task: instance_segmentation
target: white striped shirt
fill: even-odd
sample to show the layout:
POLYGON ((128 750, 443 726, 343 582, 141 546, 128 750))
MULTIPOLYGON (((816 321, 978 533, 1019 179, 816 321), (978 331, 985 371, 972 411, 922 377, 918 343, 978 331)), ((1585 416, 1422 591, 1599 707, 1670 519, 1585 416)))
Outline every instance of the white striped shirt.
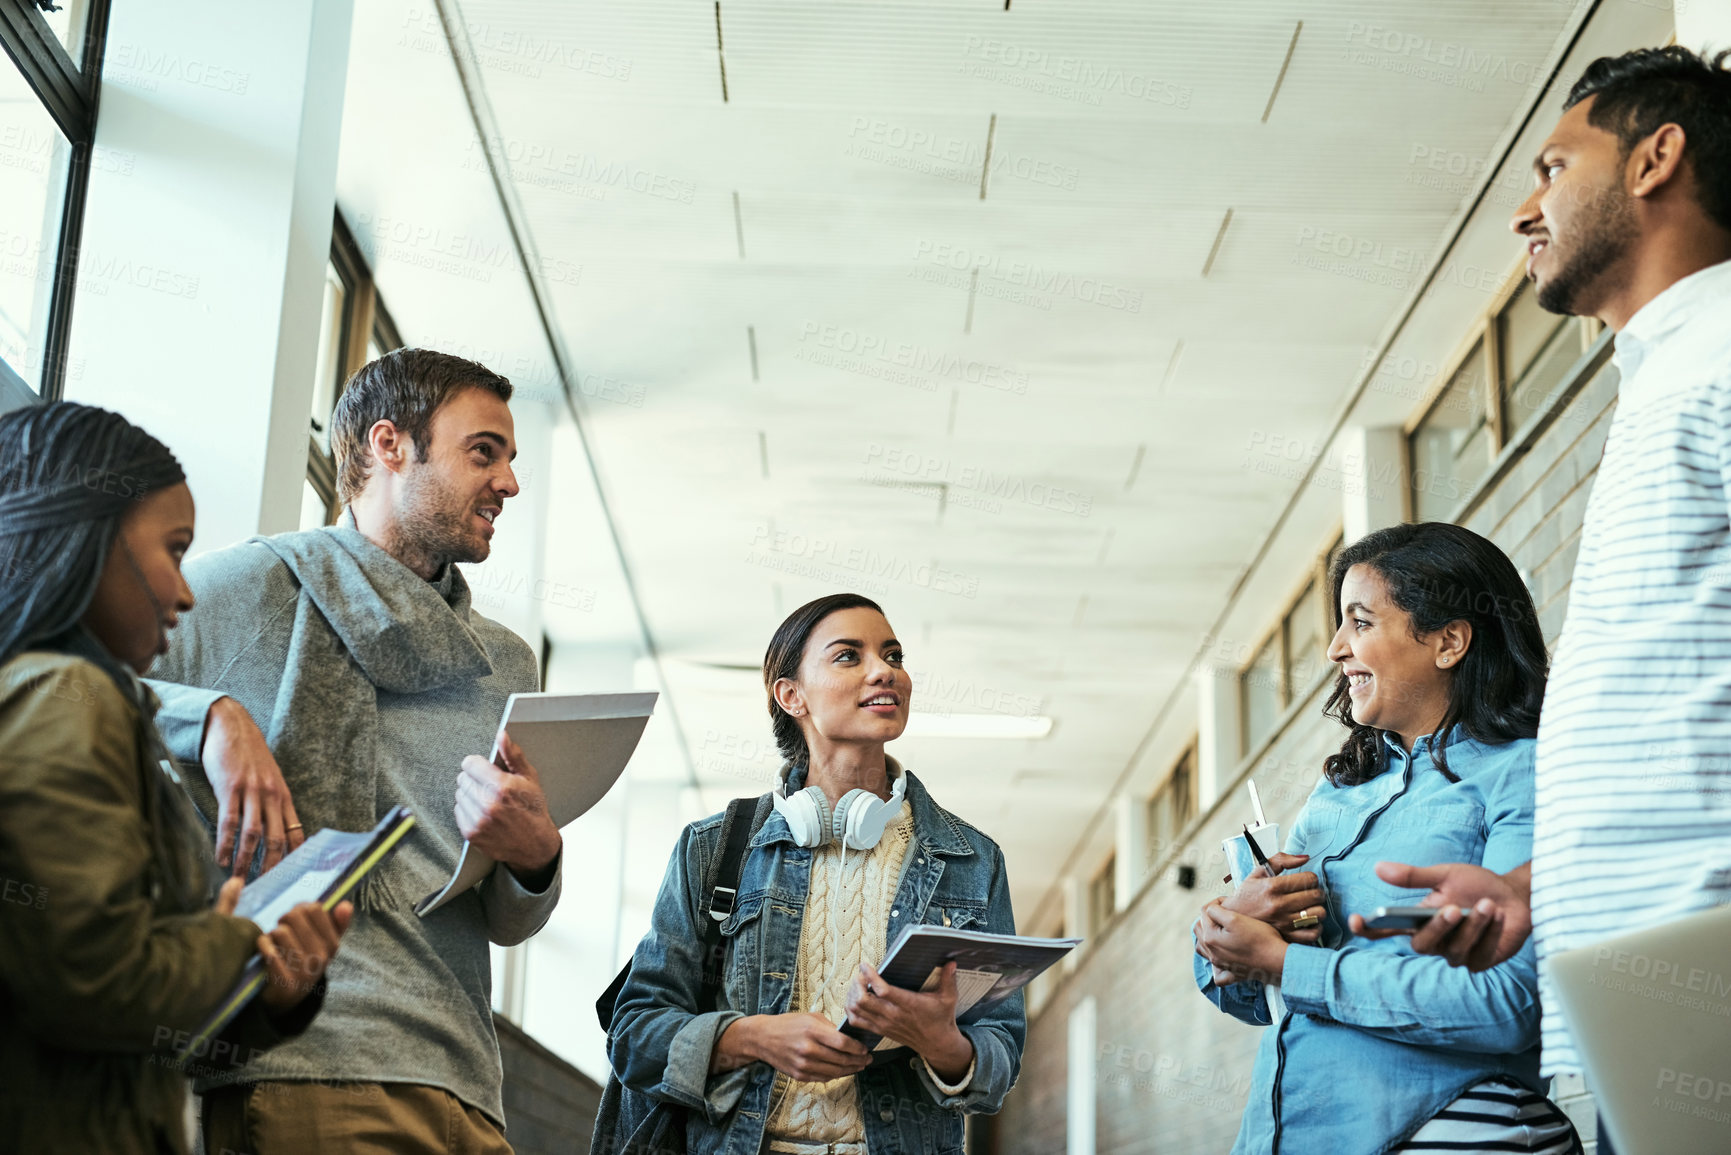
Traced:
POLYGON ((1421 1126, 1415 1134, 1391 1150, 1400 1153, 1481 1151, 1516 1152, 1528 1155, 1580 1155, 1582 1147, 1571 1121, 1550 1100, 1511 1079, 1499 1078, 1476 1083, 1421 1126))
POLYGON ((1543 1019, 1543 1070, 1548 1075, 1581 1069, 1549 983, 1548 957, 1731 900, 1731 261, 1679 280, 1638 311, 1615 340, 1620 396, 1586 514, 1568 607, 1543 710, 1536 757, 1536 818, 1532 883, 1543 1019))

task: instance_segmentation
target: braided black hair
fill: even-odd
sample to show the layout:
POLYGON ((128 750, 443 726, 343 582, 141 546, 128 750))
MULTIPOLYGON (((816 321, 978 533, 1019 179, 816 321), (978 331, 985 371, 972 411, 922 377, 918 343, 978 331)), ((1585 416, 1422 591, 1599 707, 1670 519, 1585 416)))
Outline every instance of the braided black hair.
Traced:
POLYGON ((43 650, 72 654, 96 664, 139 709, 138 743, 147 760, 164 766, 145 802, 152 838, 152 883, 162 901, 179 912, 189 912, 205 904, 208 882, 198 850, 209 839, 178 782, 152 719, 154 701, 131 670, 82 625, 125 514, 150 494, 183 482, 186 476, 174 456, 160 441, 115 413, 67 401, 24 407, 0 416, 0 667, 26 651, 43 650))

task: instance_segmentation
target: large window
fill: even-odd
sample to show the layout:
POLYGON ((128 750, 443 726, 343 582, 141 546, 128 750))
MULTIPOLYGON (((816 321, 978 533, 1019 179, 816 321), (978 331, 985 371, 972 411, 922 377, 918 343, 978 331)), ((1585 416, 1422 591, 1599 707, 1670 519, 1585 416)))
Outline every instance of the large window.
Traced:
POLYGON ((1090 882, 1088 890, 1089 915, 1088 913, 1089 935, 1097 934, 1109 924, 1116 912, 1116 854, 1109 857, 1090 882))
POLYGON ((107 0, 82 0, 45 13, 31 0, 0 0, 0 37, 7 59, 0 62, 0 396, 34 395, 51 399, 62 396, 84 201, 90 171, 100 68, 106 26, 107 0))
POLYGON ((331 259, 327 263, 309 428, 308 470, 303 489, 301 528, 314 528, 334 522, 341 507, 336 484, 336 467, 330 441, 330 420, 345 381, 358 369, 383 352, 402 346, 396 328, 379 296, 364 258, 339 213, 334 221, 331 259))
POLYGON ((1409 442, 1412 467, 1413 518, 1417 521, 1444 520, 1489 472, 1495 452, 1487 385, 1491 378, 1487 368, 1488 344, 1482 337, 1474 342, 1452 373, 1428 414, 1414 431, 1409 442))
POLYGON ((1568 381, 1568 371, 1596 339, 1599 325, 1595 319, 1565 317, 1543 310, 1536 301, 1536 291, 1531 282, 1522 277, 1513 296, 1497 317, 1499 366, 1498 383, 1505 443, 1519 436, 1536 417, 1548 410, 1568 381))
POLYGON ((1569 371, 1598 335, 1598 323, 1590 318, 1571 318, 1549 313, 1539 306, 1531 283, 1518 273, 1468 333, 1462 350, 1448 365, 1438 392, 1408 434, 1412 520, 1447 520, 1474 493, 1489 474, 1496 457, 1550 407, 1569 383, 1569 371))
POLYGON ((1329 605, 1328 568, 1341 545, 1338 538, 1312 565, 1307 582, 1292 600, 1277 625, 1261 643, 1239 676, 1242 749, 1248 754, 1269 735, 1294 698, 1312 685, 1328 665, 1326 650, 1333 633, 1333 614, 1329 605))
POLYGON ((1151 869, 1177 846, 1180 837, 1197 810, 1196 776, 1196 748, 1193 743, 1181 756, 1163 783, 1149 799, 1147 818, 1148 858, 1147 869, 1151 869))

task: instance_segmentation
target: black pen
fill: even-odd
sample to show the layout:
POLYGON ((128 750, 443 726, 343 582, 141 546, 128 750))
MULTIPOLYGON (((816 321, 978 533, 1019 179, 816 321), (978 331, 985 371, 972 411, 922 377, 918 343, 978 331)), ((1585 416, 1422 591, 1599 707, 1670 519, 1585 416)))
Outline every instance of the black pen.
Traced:
POLYGON ((1279 873, 1270 863, 1251 834, 1248 824, 1243 824, 1243 831, 1244 836, 1254 857, 1260 866, 1266 870, 1271 878, 1279 873))

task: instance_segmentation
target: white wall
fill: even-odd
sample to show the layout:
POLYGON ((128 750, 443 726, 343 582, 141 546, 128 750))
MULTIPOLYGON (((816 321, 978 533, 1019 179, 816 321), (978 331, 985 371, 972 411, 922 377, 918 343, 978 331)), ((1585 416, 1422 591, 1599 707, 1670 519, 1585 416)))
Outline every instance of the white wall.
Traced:
POLYGON ((1716 51, 1731 47, 1731 4, 1724 0, 1696 0, 1687 4, 1677 2, 1676 15, 1677 43, 1696 51, 1701 51, 1704 47, 1716 51))
POLYGON ((68 387, 67 398, 118 410, 166 441, 184 464, 200 511, 197 550, 220 547, 250 535, 296 528, 307 458, 308 422, 324 271, 328 255, 353 0, 291 0, 210 8, 167 0, 126 0, 113 6, 95 144, 112 162, 97 166, 90 177, 70 353, 85 369, 68 387))

